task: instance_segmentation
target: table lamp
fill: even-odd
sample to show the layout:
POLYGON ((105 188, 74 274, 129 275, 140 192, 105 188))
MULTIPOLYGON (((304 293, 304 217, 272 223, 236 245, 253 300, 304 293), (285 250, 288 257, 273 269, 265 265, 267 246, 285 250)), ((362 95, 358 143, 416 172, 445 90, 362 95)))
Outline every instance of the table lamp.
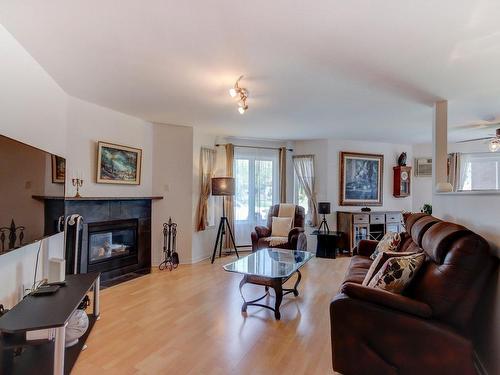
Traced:
MULTIPOLYGON (((211 263, 214 263, 216 252, 219 247, 219 257, 221 256, 223 244, 224 240, 223 239, 226 234, 226 228, 229 235, 236 254, 239 259, 239 256, 230 224, 225 214, 225 201, 223 198, 223 213, 220 221, 213 253, 211 263)), ((233 196, 235 193, 235 179, 232 177, 215 177, 211 179, 211 184, 212 190, 211 194, 214 196, 223 196, 221 197, 233 196)))
POLYGON ((318 231, 322 231, 323 226, 325 226, 325 231, 328 232, 330 231, 328 224, 326 220, 326 214, 330 214, 331 212, 331 206, 330 202, 319 202, 318 205, 318 213, 323 215, 323 218, 319 228, 318 231))

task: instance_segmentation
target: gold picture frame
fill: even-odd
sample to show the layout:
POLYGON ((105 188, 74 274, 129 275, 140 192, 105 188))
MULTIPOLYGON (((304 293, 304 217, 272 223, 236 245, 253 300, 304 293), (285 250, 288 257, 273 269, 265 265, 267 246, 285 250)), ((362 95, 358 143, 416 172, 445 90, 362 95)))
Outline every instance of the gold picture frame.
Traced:
POLYGON ((66 159, 62 157, 55 155, 51 155, 52 173, 52 183, 63 184, 65 183, 65 167, 66 159))
POLYGON ((121 145, 99 141, 97 145, 97 156, 96 183, 111 184, 140 185, 141 177, 142 153, 142 149, 121 145))

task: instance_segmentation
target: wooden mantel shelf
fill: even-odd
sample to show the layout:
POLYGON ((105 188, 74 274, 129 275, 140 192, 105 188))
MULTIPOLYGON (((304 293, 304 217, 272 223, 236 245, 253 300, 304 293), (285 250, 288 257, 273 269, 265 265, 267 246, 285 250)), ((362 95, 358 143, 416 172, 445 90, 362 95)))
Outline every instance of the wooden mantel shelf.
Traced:
POLYGON ((77 198, 73 197, 49 196, 33 195, 32 198, 38 200, 42 201, 49 200, 54 200, 77 201, 109 201, 132 200, 159 200, 163 199, 163 196, 158 196, 136 197, 83 197, 77 198))

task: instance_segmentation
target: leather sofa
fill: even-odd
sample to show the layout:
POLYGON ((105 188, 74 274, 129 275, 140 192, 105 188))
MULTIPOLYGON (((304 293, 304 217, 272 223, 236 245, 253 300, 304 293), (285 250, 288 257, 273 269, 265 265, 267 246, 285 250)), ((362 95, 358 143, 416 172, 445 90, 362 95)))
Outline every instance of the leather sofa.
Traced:
POLYGON ((405 217, 406 232, 403 236, 399 251, 423 251, 426 255, 425 263, 402 295, 363 286, 362 282, 372 262, 370 257, 378 242, 362 240, 355 250, 339 293, 330 304, 332 356, 334 370, 346 375, 361 374, 476 374, 473 356, 473 348, 470 338, 470 320, 476 305, 494 265, 488 243, 480 236, 460 225, 442 221, 427 214, 412 214, 405 217))
MULTIPOLYGON (((295 209, 294 226, 290 231, 288 235, 288 242, 274 247, 287 249, 298 250, 307 249, 307 244, 306 235, 304 234, 305 214, 305 209, 302 207, 297 205, 295 209)), ((260 249, 271 247, 269 243, 268 237, 271 236, 272 230, 272 217, 277 217, 279 212, 279 203, 271 207, 268 214, 266 226, 256 226, 254 231, 251 233, 252 247, 252 251, 254 252, 260 249)))

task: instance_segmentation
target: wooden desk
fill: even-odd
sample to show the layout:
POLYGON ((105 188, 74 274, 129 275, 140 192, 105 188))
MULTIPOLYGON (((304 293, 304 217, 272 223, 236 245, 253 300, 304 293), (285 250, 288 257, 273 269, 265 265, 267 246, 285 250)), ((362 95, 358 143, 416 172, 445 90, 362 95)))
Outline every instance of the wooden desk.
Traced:
POLYGON ((17 344, 30 345, 30 342, 20 342, 19 337, 27 331, 55 328, 55 342, 45 340, 38 344, 27 347, 19 357, 12 364, 12 368, 3 368, 6 364, 2 363, 1 373, 15 374, 24 373, 28 369, 36 369, 37 374, 48 374, 52 373, 56 375, 69 374, 88 335, 95 322, 99 317, 100 273, 96 272, 86 274, 70 275, 66 276, 66 286, 62 287, 54 294, 45 296, 27 296, 6 314, 0 318, 0 331, 8 335, 2 335, 1 346, 6 347, 11 347, 17 344), (80 339, 78 344, 65 351, 65 332, 68 321, 72 314, 77 308, 84 297, 92 288, 94 292, 93 305, 93 313, 89 318, 89 327, 85 335, 80 339), (65 366, 65 356, 68 361, 65 366))

